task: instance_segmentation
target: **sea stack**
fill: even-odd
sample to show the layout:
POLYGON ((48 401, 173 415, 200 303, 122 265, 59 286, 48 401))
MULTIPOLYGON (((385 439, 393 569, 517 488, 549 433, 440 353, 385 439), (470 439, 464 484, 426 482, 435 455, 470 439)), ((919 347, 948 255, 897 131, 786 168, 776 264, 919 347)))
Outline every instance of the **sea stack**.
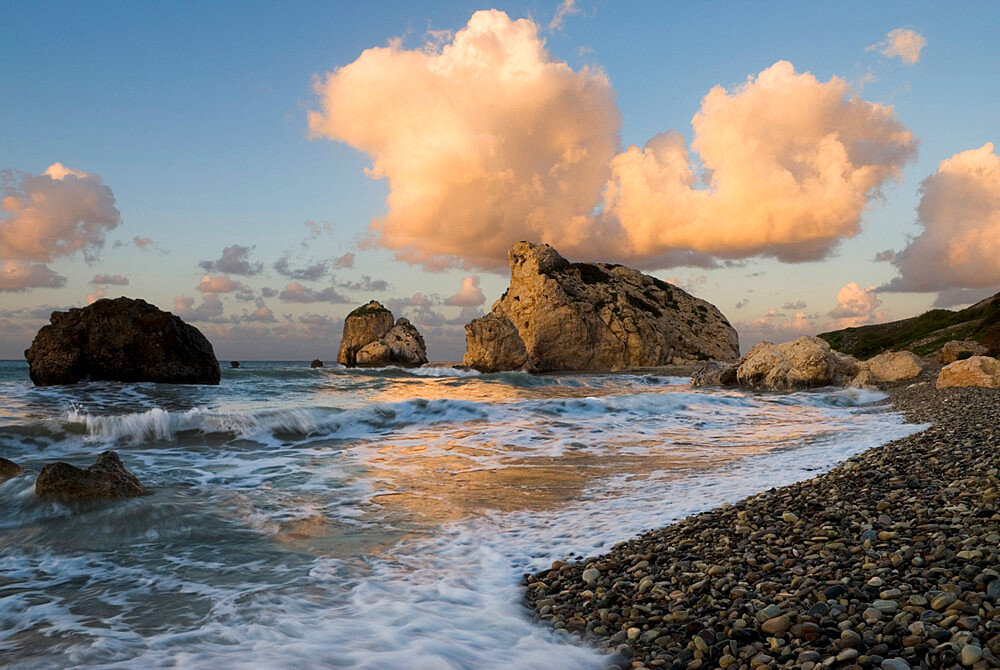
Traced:
POLYGON ((425 342, 418 330, 405 318, 394 319, 392 313, 376 300, 351 311, 345 320, 343 336, 338 355, 338 362, 348 367, 383 367, 389 365, 397 365, 413 367, 425 364, 427 360, 425 342))
POLYGON ((549 245, 517 242, 507 254, 512 276, 509 288, 493 306, 491 314, 466 325, 467 350, 463 364, 484 371, 525 368, 541 371, 572 370, 608 370, 687 363, 708 360, 735 361, 739 356, 738 333, 716 307, 668 283, 621 265, 601 263, 570 263, 549 245), (519 338, 526 358, 520 366, 521 348, 514 340, 519 338))
POLYGON ((142 300, 123 297, 115 299, 101 299, 86 307, 51 313, 50 323, 39 330, 25 356, 29 364, 29 377, 38 386, 72 384, 85 379, 110 381, 200 384, 219 384, 221 373, 212 345, 198 329, 142 300))

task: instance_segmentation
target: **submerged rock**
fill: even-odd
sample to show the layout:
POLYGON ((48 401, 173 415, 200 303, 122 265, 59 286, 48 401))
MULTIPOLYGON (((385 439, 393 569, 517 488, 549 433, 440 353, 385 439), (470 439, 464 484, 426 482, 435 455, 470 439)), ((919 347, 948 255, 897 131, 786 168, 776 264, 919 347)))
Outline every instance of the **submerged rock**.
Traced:
POLYGON ((941 369, 936 385, 939 388, 958 386, 975 386, 993 388, 1000 388, 1000 361, 994 358, 986 356, 974 356, 970 358, 953 362, 941 369))
POLYGON ((859 372, 859 364, 855 359, 832 350, 827 342, 819 338, 806 336, 793 341, 777 344, 762 342, 756 345, 741 359, 737 372, 737 380, 740 385, 755 389, 787 391, 831 385, 844 385, 859 372))
POLYGON ((318 359, 314 359, 310 364, 310 367, 314 369, 316 368, 320 368, 324 367, 324 362, 318 359))
POLYGON ((144 301, 122 297, 113 300, 103 299, 83 308, 75 308, 65 312, 54 311, 50 318, 51 324, 40 328, 25 356, 29 364, 29 376, 35 385, 72 384, 84 379, 132 382, 219 384, 220 369, 211 344, 200 331, 169 312, 165 312, 144 301))
POLYGON ((231 368, 235 369, 240 367, 240 362, 238 361, 231 361, 230 366, 231 364, 231 368))
POLYGON ((53 495, 71 498, 115 498, 141 496, 145 491, 139 480, 126 469, 115 451, 105 451, 98 456, 95 464, 84 470, 64 462, 49 463, 43 468, 36 481, 35 491, 38 496, 53 495))
POLYGON ((730 361, 739 358, 737 333, 717 308, 675 286, 621 265, 598 263, 570 263, 549 245, 517 242, 507 254, 512 276, 509 288, 493 306, 492 314, 468 325, 466 365, 486 369, 517 369, 524 365, 543 371, 564 370, 603 370, 662 365, 712 359, 730 361), (525 348, 526 360, 521 364, 520 347, 504 319, 510 322, 525 348))
POLYGON ((392 313, 377 301, 373 301, 352 311, 345 320, 343 337, 338 355, 338 362, 346 366, 380 367, 393 364, 407 366, 418 366, 427 363, 426 345, 419 331, 406 319, 402 317, 394 322, 392 313))
POLYGON ((465 326, 467 347, 462 365, 484 372, 494 372, 506 370, 518 370, 528 367, 528 355, 523 341, 513 323, 502 313, 491 312, 485 316, 474 320, 465 326))
POLYGON ((0 457, 0 481, 19 476, 22 470, 21 466, 14 462, 8 459, 0 457))

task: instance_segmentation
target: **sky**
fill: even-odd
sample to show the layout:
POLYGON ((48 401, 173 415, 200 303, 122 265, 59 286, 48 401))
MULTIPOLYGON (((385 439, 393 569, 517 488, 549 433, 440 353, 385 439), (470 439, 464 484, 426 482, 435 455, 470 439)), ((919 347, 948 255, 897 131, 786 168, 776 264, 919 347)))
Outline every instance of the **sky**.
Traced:
POLYGON ((667 280, 716 305, 738 329, 742 347, 964 305, 1000 290, 1000 55, 994 44, 1000 4, 970 1, 959 12, 943 3, 618 3, 564 0, 486 5, 465 2, 273 3, 12 3, 0 30, 0 358, 18 358, 51 312, 118 295, 144 299, 187 320, 208 335, 220 359, 335 359, 346 313, 373 298, 417 324, 435 361, 461 360, 465 323, 486 312, 507 286, 506 250, 519 239, 550 243, 570 260, 621 262, 667 280))

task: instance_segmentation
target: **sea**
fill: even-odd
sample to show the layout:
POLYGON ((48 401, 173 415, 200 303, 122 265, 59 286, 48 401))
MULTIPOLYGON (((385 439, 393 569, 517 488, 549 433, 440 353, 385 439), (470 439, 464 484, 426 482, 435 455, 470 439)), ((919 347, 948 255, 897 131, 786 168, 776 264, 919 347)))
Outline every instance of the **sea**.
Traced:
POLYGON ((799 393, 765 393, 689 386, 689 378, 644 374, 484 374, 447 367, 364 369, 310 368, 308 362, 245 362, 237 369, 225 367, 218 387, 90 382, 61 387, 33 387, 23 361, 0 362, 0 455, 23 465, 23 475, 0 483, 0 665, 15 668, 402 668, 406 669, 601 668, 602 655, 572 638, 532 623, 519 587, 523 574, 607 551, 615 544, 683 517, 818 474, 860 451, 919 430, 888 409, 878 392, 829 388, 799 393), (33 482, 44 464, 60 460, 84 467, 112 448, 150 492, 132 500, 69 502, 37 498, 33 482))

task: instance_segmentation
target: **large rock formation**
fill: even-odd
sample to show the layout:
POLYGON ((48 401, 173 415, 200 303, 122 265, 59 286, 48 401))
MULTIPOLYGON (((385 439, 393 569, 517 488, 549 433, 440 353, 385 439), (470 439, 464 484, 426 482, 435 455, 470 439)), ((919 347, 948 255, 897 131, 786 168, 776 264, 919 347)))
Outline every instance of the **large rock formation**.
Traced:
POLYGON ((517 242, 507 254, 512 276, 510 287, 493 306, 492 314, 469 324, 466 329, 468 347, 464 363, 474 368, 497 369, 500 362, 512 365, 519 359, 519 347, 502 319, 509 320, 523 344, 527 355, 526 365, 540 371, 563 370, 602 370, 662 365, 708 359, 735 360, 739 355, 737 333, 716 307, 674 286, 621 265, 598 263, 570 263, 548 245, 517 242))
POLYGON ((785 391, 833 385, 846 385, 859 371, 858 361, 832 350, 827 342, 816 337, 802 337, 796 340, 779 344, 762 342, 754 346, 740 361, 736 374, 738 383, 747 388, 785 391))
POLYGON ((994 358, 986 356, 975 356, 953 362, 941 369, 936 385, 939 388, 958 386, 976 386, 992 388, 1000 388, 1000 361, 994 358))
POLYGON ((105 451, 98 456, 95 464, 83 470, 65 462, 50 463, 44 466, 37 479, 35 489, 38 496, 53 495, 70 498, 115 498, 141 496, 145 491, 139 480, 126 469, 115 451, 105 451))
POLYGON ((200 331, 169 312, 164 312, 144 301, 122 297, 113 300, 103 299, 81 309, 72 309, 67 312, 53 312, 50 318, 51 324, 41 328, 25 355, 29 364, 29 375, 36 385, 72 384, 84 379, 136 382, 219 384, 220 369, 211 344, 200 331))
POLYGON ((377 301, 372 301, 351 312, 345 320, 343 336, 338 355, 338 362, 346 366, 382 367, 388 365, 418 366, 427 363, 425 342, 417 329, 406 319, 402 317, 394 322, 392 313, 377 301))

